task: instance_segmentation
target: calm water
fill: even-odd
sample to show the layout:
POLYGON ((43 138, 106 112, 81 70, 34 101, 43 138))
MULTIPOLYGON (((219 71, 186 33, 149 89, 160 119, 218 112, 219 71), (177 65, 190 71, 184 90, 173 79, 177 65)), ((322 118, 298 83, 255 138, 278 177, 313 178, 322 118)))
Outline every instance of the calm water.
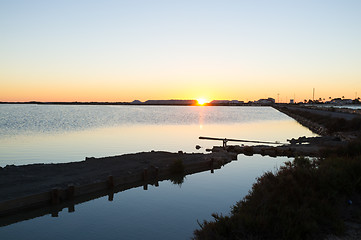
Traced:
POLYGON ((316 105, 314 106, 320 107, 335 108, 342 108, 357 109, 361 109, 361 105, 335 105, 329 104, 331 105, 327 104, 319 104, 321 105, 316 105))
MULTIPOLYGON (((142 151, 157 150, 197 152, 194 145, 198 144, 205 148, 221 143, 202 140, 198 140, 198 136, 209 136, 285 142, 287 138, 313 135, 310 131, 285 115, 269 107, 214 107, 92 106, 0 105, 0 163, 2 167, 8 164, 25 164, 39 162, 65 162, 82 160, 87 156, 105 156, 142 151)), ((245 196, 250 189, 256 178, 266 171, 275 171, 288 158, 274 158, 258 156, 247 157, 239 155, 238 160, 227 165, 213 174, 205 172, 187 176, 182 186, 175 185, 168 181, 161 182, 159 187, 149 186, 147 191, 137 188, 118 193, 114 197, 114 201, 110 202, 104 197, 75 206, 75 212, 69 213, 65 210, 59 213, 59 217, 54 218, 49 215, 25 221, 0 228, 0 239, 30 239, 65 239, 189 239, 194 229, 198 228, 197 220, 210 220, 213 212, 228 214, 231 206, 245 196)))
POLYGON ((40 163, 80 161, 89 156, 99 157, 143 151, 158 150, 196 152, 195 145, 199 145, 203 147, 200 151, 220 143, 211 141, 199 140, 199 136, 221 137, 285 142, 289 138, 312 134, 308 130, 298 124, 293 120, 270 107, 180 107, 158 106, 65 106, 43 105, 0 105, 0 166, 11 164, 19 165, 33 163, 40 163))

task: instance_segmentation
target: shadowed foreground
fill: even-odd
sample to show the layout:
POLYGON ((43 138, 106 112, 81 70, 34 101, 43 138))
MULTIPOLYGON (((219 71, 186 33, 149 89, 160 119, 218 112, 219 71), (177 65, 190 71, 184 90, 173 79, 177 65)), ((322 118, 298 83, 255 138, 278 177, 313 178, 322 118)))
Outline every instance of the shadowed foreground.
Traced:
MULTIPOLYGON (((213 213, 214 221, 201 223, 201 229, 195 231, 195 239, 318 239, 330 234, 343 234, 349 223, 354 224, 360 229, 361 217, 360 205, 361 187, 361 161, 359 157, 341 159, 337 157, 311 161, 303 157, 295 159, 292 163, 288 163, 276 173, 268 172, 259 178, 248 195, 242 200, 232 207, 231 216, 221 216, 213 213)), ((355 235, 353 239, 360 239, 360 232, 355 235)))
POLYGON ((194 239, 361 239, 361 119, 354 115, 347 115, 352 117, 347 119, 339 114, 335 117, 331 115, 325 115, 323 110, 316 110, 308 111, 302 108, 294 109, 283 108, 279 110, 289 115, 318 134, 323 135, 331 134, 344 140, 345 144, 335 146, 322 149, 319 158, 311 159, 297 156, 294 161, 287 163, 276 172, 266 172, 263 176, 259 177, 248 195, 233 206, 230 216, 224 216, 213 213, 214 221, 204 221, 194 233, 194 239))
MULTIPOLYGON (((236 158, 236 155, 225 152, 208 154, 192 154, 180 152, 179 153, 157 152, 152 151, 118 156, 99 158, 88 158, 84 161, 78 162, 55 164, 34 164, 22 166, 7 166, 4 168, 0 168, 0 217, 31 208, 46 206, 50 204, 55 205, 67 201, 72 201, 77 198, 100 191, 112 189, 116 187, 140 186, 166 179, 172 179, 179 174, 184 175, 206 170, 211 169, 216 169, 236 158)), ((175 182, 180 181, 175 178, 175 182)))

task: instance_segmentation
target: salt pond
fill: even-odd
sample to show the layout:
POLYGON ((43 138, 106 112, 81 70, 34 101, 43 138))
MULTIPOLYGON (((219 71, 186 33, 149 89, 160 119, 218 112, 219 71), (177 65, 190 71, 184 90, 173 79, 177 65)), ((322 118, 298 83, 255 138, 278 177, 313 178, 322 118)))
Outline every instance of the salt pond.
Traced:
MULTIPOLYGON (((289 138, 315 135, 292 119, 270 107, 179 107, 157 106, 66 106, 44 105, 0 105, 0 165, 37 163, 81 161, 87 156, 104 156, 143 151, 156 150, 196 152, 195 145, 202 145, 201 151, 219 143, 199 140, 199 136, 221 137, 284 142, 289 138)), ((36 239, 83 239, 189 239, 194 229, 198 228, 197 220, 210 219, 213 212, 228 214, 231 206, 245 196, 250 189, 256 178, 266 171, 274 171, 285 161, 293 159, 256 156, 249 157, 239 155, 237 160, 212 173, 208 172, 199 173, 187 176, 182 186, 172 184, 169 180, 161 182, 159 187, 149 186, 147 191, 137 188, 118 193, 114 197, 114 201, 110 202, 104 197, 74 206, 76 212, 69 213, 65 210, 59 213, 59 217, 55 218, 48 215, 10 225, 0 228, 1 239, 22 239, 30 237, 36 239)))

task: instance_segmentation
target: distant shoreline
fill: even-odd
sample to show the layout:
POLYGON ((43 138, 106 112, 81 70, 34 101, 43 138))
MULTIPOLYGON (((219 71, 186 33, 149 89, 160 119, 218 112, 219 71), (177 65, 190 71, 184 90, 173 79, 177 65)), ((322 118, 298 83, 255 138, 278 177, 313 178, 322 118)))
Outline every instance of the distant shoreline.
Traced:
MULTIPOLYGON (((303 106, 308 107, 324 105, 331 106, 340 107, 345 105, 335 104, 320 103, 316 104, 300 104, 278 103, 268 103, 246 102, 248 103, 240 102, 232 102, 232 101, 217 103, 206 103, 202 105, 198 104, 196 100, 149 100, 145 102, 80 102, 76 101, 70 102, 43 102, 39 101, 13 102, 8 102, 0 101, 0 105, 3 104, 16 104, 29 105, 33 104, 38 105, 105 105, 120 106, 124 105, 129 106, 282 106, 286 105, 297 106, 303 106)), ((344 104, 347 105, 356 105, 360 107, 361 103, 354 103, 350 104, 344 104)))
POLYGON ((31 101, 29 102, 0 102, 0 104, 21 104, 25 105, 29 104, 44 105, 118 105, 139 106, 272 106, 272 104, 267 104, 245 103, 224 103, 214 104, 208 103, 203 105, 193 104, 186 104, 178 103, 174 104, 158 103, 159 104, 153 103, 143 103, 121 102, 45 102, 31 101))

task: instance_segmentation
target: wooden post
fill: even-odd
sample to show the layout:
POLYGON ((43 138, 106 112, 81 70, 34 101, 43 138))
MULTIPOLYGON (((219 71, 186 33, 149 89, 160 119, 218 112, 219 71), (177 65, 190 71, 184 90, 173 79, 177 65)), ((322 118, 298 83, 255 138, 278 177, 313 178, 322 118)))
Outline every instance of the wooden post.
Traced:
POLYGON ((59 216, 58 213, 60 212, 57 211, 55 211, 51 213, 51 217, 58 217, 59 216))
POLYGON ((143 185, 143 190, 148 190, 148 184, 144 184, 146 185, 143 185))
POLYGON ((108 175, 108 182, 107 180, 108 184, 108 188, 112 189, 113 187, 114 189, 114 178, 111 174, 109 177, 108 175))
POLYGON ((69 204, 68 211, 70 213, 75 212, 75 206, 73 202, 70 206, 69 204))
POLYGON ((114 193, 112 190, 108 195, 108 201, 113 201, 114 197, 114 193))
POLYGON ((225 149, 227 146, 227 141, 229 141, 225 138, 224 140, 223 138, 223 148, 225 149))
POLYGON ((155 177, 158 178, 159 174, 159 167, 155 167, 155 177))
POLYGON ((145 180, 146 182, 147 178, 148 173, 146 172, 148 172, 147 169, 148 168, 143 169, 143 176, 142 177, 144 182, 145 180))
POLYGON ((212 157, 210 163, 211 173, 214 173, 214 160, 212 157))
POLYGON ((58 188, 53 188, 51 192, 51 203, 55 205, 55 204, 59 204, 60 201, 59 190, 58 188))
POLYGON ((66 192, 67 196, 67 199, 70 200, 74 199, 75 191, 75 186, 71 184, 67 186, 69 187, 68 188, 66 192))
POLYGON ((265 151, 262 147, 260 154, 263 156, 267 155, 265 153, 265 151))

